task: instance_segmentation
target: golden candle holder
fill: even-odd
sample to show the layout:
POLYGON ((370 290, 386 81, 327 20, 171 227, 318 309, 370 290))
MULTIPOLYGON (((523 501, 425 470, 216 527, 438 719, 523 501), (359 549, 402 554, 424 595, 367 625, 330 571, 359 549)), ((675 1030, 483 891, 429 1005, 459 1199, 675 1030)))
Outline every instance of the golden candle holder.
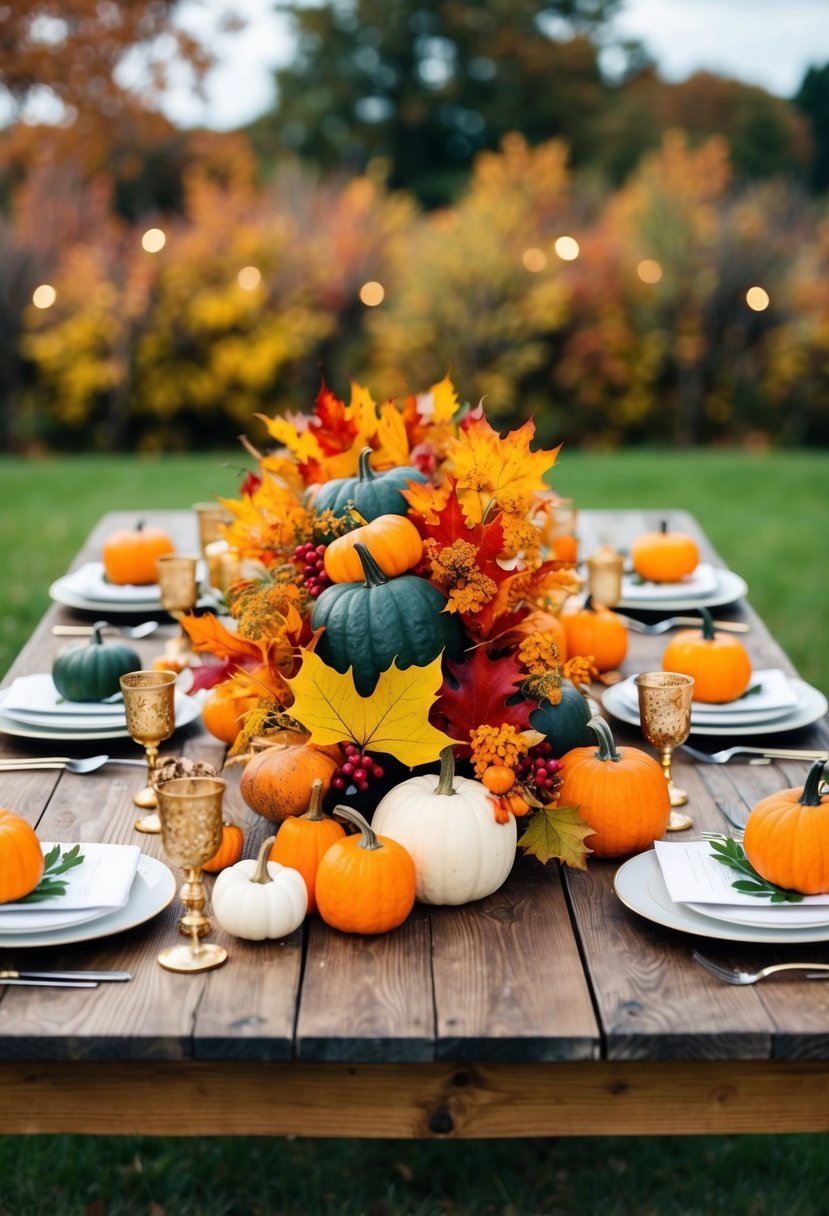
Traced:
MULTIPOLYGON (((646 740, 660 751, 660 760, 668 786, 671 808, 686 805, 688 794, 674 784, 671 773, 672 749, 685 741, 690 733, 692 704, 695 680, 691 677, 680 673, 659 671, 641 674, 635 677, 639 700, 641 730, 646 740)), ((693 823, 690 816, 672 810, 667 827, 670 832, 689 829, 693 823)))
POLYGON ((607 607, 614 607, 622 598, 622 582, 624 563, 624 557, 610 545, 602 545, 595 553, 586 559, 588 590, 592 600, 607 607))
POLYGON ((143 670, 123 675, 120 680, 124 703, 127 729, 133 741, 144 746, 147 760, 147 782, 145 787, 133 796, 133 802, 137 807, 153 812, 136 821, 134 827, 140 832, 156 834, 162 829, 156 810, 158 803, 154 780, 159 744, 173 734, 175 727, 175 695, 176 673, 168 671, 143 670))
POLYGON ((218 502, 200 502, 193 504, 193 509, 196 515, 199 541, 202 557, 207 557, 207 546, 223 537, 222 527, 232 522, 234 516, 218 502))
POLYGON ((184 613, 193 611, 198 598, 197 569, 198 559, 194 556, 176 554, 162 555, 156 559, 156 568, 162 609, 178 621, 180 628, 180 635, 167 641, 164 651, 175 660, 179 660, 192 649, 189 637, 181 624, 181 619, 184 613))
POLYGON ((215 943, 205 943, 201 939, 211 931, 212 925, 204 910, 207 898, 203 880, 203 865, 218 849, 222 839, 223 823, 222 806, 226 782, 220 778, 204 777, 181 777, 166 782, 157 790, 163 849, 170 860, 185 871, 185 879, 180 892, 180 898, 186 911, 178 920, 179 931, 188 937, 188 942, 165 948, 158 954, 158 961, 163 968, 180 973, 201 972, 221 965, 227 959, 227 950, 215 943))
POLYGON ((578 554, 577 527, 577 511, 573 499, 561 497, 553 491, 541 491, 535 497, 538 505, 534 517, 541 534, 542 544, 550 550, 554 558, 565 561, 577 562, 578 554))

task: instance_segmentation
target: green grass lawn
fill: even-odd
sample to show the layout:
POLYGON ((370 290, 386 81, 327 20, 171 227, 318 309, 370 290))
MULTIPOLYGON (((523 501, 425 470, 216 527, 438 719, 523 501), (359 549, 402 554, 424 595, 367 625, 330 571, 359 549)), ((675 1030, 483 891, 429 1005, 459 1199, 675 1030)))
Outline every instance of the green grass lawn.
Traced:
MULTIPOLYGON (((816 1135, 780 1136, 586 1138, 457 1143, 118 1138, 56 1136, 0 1139, 0 1216, 118 1216, 122 1214, 232 1216, 254 1213, 290 1216, 529 1216, 546 1212, 579 1216, 823 1216, 829 1182, 829 1137, 816 1135)), ((603 506, 684 508, 694 513, 722 556, 748 582, 750 599, 808 680, 829 692, 829 586, 822 544, 829 522, 826 453, 757 453, 673 451, 594 455, 563 452, 552 482, 582 508, 603 506)), ((127 457, 0 461, 0 543, 5 560, 5 577, 0 584, 0 672, 5 670, 48 604, 47 585, 58 577, 104 510, 186 507, 215 493, 234 495, 239 453, 141 461, 127 457)))

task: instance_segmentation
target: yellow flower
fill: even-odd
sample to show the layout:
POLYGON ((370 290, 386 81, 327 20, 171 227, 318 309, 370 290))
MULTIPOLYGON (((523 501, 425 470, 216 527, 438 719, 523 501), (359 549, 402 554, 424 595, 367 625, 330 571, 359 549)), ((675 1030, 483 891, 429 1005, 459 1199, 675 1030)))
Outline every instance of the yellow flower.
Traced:
POLYGON ((539 632, 526 637, 520 644, 518 650, 518 658, 521 665, 530 675, 540 675, 553 670, 558 670, 560 657, 558 647, 551 632, 539 632))
POLYGON ((479 779, 490 765, 502 765, 514 769, 520 758, 528 752, 531 745, 514 726, 507 724, 497 727, 485 724, 470 732, 472 759, 476 775, 479 779))
POLYGON ((477 564, 478 549, 468 541, 457 539, 450 545, 438 549, 435 542, 427 542, 432 576, 437 584, 448 589, 447 611, 452 612, 477 612, 494 597, 497 591, 497 585, 490 577, 482 572, 477 564))

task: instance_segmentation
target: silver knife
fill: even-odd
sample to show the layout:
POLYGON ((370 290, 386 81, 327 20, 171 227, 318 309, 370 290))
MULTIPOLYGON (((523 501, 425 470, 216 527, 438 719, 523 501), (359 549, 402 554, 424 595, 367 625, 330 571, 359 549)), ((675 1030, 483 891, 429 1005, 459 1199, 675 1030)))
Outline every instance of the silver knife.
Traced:
POLYGON ((91 970, 73 971, 63 971, 51 970, 47 971, 27 970, 1 970, 0 975, 0 981, 5 982, 54 980, 60 982, 84 981, 95 982, 124 982, 132 979, 132 974, 126 971, 95 971, 91 970))
POLYGON ((0 986, 36 986, 58 988, 86 989, 97 988, 99 985, 97 981, 70 981, 54 979, 0 978, 0 986))

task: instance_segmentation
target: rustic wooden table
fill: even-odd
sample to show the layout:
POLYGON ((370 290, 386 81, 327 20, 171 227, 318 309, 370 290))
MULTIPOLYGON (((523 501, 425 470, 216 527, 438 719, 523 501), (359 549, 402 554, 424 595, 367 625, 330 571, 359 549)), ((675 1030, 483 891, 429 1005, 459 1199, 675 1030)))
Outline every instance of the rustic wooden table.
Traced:
MULTIPOLYGON (((190 977, 166 972, 155 961, 160 947, 177 940, 178 901, 150 922, 122 934, 71 946, 1 952, 0 966, 124 968, 134 980, 87 990, 0 988, 0 1133, 43 1132, 417 1137, 474 1137, 829 1130, 829 986, 802 980, 735 989, 717 981, 690 962, 695 945, 721 960, 751 964, 792 957, 829 962, 829 944, 781 947, 719 943, 658 926, 625 909, 612 890, 615 863, 592 860, 584 873, 521 859, 502 890, 471 907, 416 909, 398 931, 373 939, 344 936, 314 918, 283 942, 253 944, 223 937, 230 960, 216 971, 190 977)), ((138 842, 147 854, 164 859, 159 838, 135 835, 131 796, 139 770, 109 766, 86 777, 53 771, 0 773, 0 805, 24 813, 44 840, 138 842)), ((699 766, 677 758, 697 830, 724 828, 714 797, 750 800, 803 779, 806 764, 699 766)), ((84 615, 53 604, 9 674, 48 670, 60 644, 50 627, 84 615)), ((751 623, 748 643, 755 666, 792 667, 747 602, 716 611, 751 623)), ((621 540, 656 521, 653 512, 591 512, 584 524, 621 540)), ((221 761, 222 749, 196 724, 177 733, 161 752, 221 761)), ((238 796, 238 768, 228 771, 227 811, 248 829, 246 853, 253 855, 266 827, 238 796)), ((631 635, 626 671, 657 667, 666 638, 631 635)), ((825 720, 813 727, 767 740, 770 745, 825 747, 829 734, 825 720)), ((129 740, 59 747, 68 754, 137 755, 129 740)), ((74 565, 98 556, 103 535, 125 519, 114 513, 100 522, 74 565)), ((0 735, 0 757, 43 754, 44 743, 0 735)), ((195 543, 189 512, 154 517, 175 532, 183 549, 195 543)), ((722 565, 689 517, 672 511, 671 522, 697 533, 705 556, 722 565)), ((146 663, 161 652, 164 631, 135 645, 146 663)), ((644 746, 636 730, 613 721, 617 741, 644 746)))

